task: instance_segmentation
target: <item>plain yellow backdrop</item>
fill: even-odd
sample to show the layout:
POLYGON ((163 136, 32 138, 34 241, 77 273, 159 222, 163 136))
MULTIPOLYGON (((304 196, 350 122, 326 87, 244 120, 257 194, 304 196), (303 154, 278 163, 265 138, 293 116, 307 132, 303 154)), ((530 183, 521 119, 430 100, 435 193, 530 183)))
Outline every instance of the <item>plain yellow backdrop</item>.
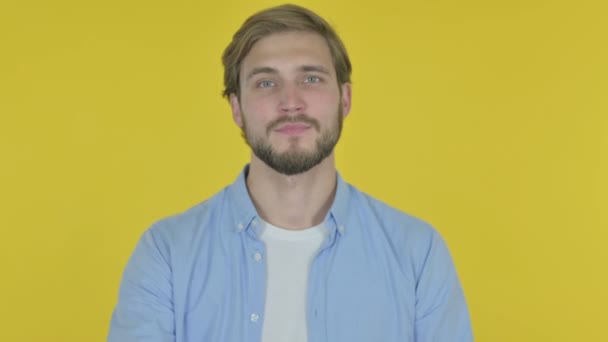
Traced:
MULTIPOLYGON (((300 2, 329 19, 344 39, 354 64, 353 107, 336 153, 341 174, 361 189, 409 213, 431 222, 449 242, 467 296, 477 341, 608 341, 608 231, 608 7, 605 1, 483 1, 314 0, 300 2)), ((0 3, 0 296, 0 341, 104 341, 122 270, 139 236, 153 221, 193 206, 233 181, 250 156, 231 118, 227 103, 222 97, 221 52, 246 16, 277 1, 138 1, 13 0, 0 3)))

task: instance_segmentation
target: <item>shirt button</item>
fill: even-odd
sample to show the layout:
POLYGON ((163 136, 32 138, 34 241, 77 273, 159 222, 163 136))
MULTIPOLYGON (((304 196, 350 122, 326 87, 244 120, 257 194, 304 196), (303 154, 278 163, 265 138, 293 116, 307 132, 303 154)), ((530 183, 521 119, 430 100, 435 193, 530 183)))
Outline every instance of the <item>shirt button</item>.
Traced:
POLYGON ((262 255, 258 252, 254 253, 253 257, 256 262, 258 262, 262 259, 262 255))
POLYGON ((257 220, 254 219, 252 222, 252 226, 255 226, 253 227, 257 226, 257 220))
POLYGON ((237 225, 237 229, 240 231, 244 229, 244 225, 241 223, 240 223, 237 225))
POLYGON ((253 322, 257 322, 259 318, 259 315, 255 313, 254 313, 250 315, 250 321, 253 322))

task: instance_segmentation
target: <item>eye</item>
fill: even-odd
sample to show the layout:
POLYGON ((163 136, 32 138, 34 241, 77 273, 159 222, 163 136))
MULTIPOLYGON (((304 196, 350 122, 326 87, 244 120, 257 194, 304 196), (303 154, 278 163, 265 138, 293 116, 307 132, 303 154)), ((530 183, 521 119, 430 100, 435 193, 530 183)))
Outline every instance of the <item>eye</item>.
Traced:
POLYGON ((307 83, 317 83, 321 81, 321 79, 319 77, 315 76, 309 76, 305 78, 304 82, 307 83))
POLYGON ((266 88, 274 86, 274 82, 266 80, 265 80, 257 83, 257 87, 262 88, 266 88))

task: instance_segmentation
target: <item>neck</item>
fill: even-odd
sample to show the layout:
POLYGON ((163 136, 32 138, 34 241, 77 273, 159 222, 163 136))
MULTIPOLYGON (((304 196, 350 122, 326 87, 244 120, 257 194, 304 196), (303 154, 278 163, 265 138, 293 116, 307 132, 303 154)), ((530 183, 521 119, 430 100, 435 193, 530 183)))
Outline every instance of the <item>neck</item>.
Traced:
POLYGON ((298 175, 288 176, 278 173, 253 155, 247 178, 247 187, 255 207, 262 219, 276 226, 292 230, 305 229, 322 223, 334 199, 337 178, 333 153, 319 164, 308 171, 298 175))

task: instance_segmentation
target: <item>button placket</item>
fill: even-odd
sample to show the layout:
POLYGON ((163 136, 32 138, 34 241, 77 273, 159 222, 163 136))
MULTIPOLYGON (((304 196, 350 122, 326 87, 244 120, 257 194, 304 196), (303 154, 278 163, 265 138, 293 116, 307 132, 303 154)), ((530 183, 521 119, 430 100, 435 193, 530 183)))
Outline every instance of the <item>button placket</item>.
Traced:
POLYGON ((245 250, 247 261, 246 265, 249 276, 246 304, 245 318, 248 322, 250 336, 256 336, 255 340, 259 341, 261 339, 262 329, 263 314, 265 306, 266 272, 266 263, 264 262, 265 246, 263 242, 259 240, 256 227, 259 228, 260 222, 255 219, 249 221, 247 230, 243 237, 245 244, 245 250))

